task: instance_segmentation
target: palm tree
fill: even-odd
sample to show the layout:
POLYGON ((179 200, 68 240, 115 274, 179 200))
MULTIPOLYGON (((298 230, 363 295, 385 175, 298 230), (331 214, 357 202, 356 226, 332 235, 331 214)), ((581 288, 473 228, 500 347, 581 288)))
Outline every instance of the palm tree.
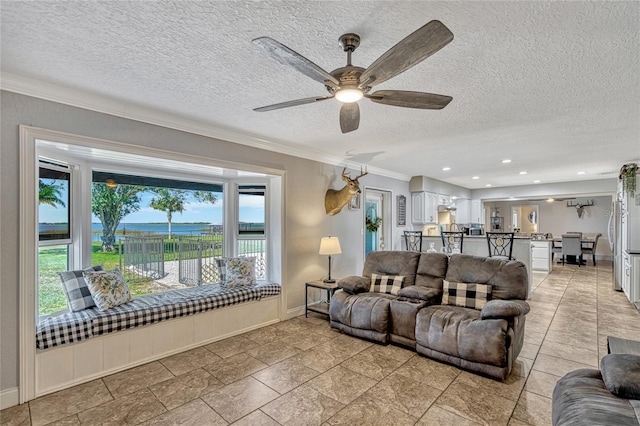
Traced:
POLYGON ((184 210, 184 206, 188 192, 184 190, 176 189, 156 188, 151 190, 158 196, 151 199, 150 206, 153 209, 166 212, 168 224, 168 234, 170 239, 172 232, 171 228, 172 218, 172 214, 176 212, 182 213, 184 210))
POLYGON ((62 191, 59 185, 53 184, 46 184, 41 178, 39 181, 39 203, 49 205, 53 207, 62 206, 60 207, 65 207, 64 201, 60 198, 62 194, 62 191))

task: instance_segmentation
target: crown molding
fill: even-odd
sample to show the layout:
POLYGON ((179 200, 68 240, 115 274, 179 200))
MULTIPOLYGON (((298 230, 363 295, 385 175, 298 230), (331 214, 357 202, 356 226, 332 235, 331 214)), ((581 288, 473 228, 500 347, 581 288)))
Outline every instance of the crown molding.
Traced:
POLYGON ((57 85, 5 72, 1 72, 0 77, 0 89, 45 100, 146 123, 257 148, 292 156, 325 163, 337 166, 346 166, 350 168, 359 168, 364 165, 370 173, 408 182, 412 176, 376 167, 370 167, 365 164, 347 161, 342 158, 310 149, 305 149, 280 141, 267 140, 258 136, 250 135, 227 129, 204 122, 168 113, 161 110, 134 104, 117 99, 95 94, 72 88, 57 85))

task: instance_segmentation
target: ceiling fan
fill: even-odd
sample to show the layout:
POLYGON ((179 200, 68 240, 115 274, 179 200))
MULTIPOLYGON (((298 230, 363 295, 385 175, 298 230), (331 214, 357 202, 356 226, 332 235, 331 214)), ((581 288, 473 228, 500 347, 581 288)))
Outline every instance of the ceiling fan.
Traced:
POLYGON ((441 21, 433 20, 418 29, 391 48, 366 69, 351 64, 351 55, 360 43, 360 37, 356 34, 350 33, 342 35, 338 41, 347 54, 347 65, 329 73, 301 55, 275 40, 268 37, 257 38, 252 41, 263 49, 272 57, 282 64, 290 66, 305 75, 325 85, 329 95, 306 98, 255 108, 254 111, 263 112, 321 101, 334 98, 343 103, 340 113, 341 132, 346 133, 359 129, 360 113, 357 102, 364 97, 378 103, 402 107, 425 109, 442 109, 451 101, 453 97, 422 92, 393 90, 380 90, 369 94, 371 88, 407 70, 432 55, 453 40, 453 34, 441 21))

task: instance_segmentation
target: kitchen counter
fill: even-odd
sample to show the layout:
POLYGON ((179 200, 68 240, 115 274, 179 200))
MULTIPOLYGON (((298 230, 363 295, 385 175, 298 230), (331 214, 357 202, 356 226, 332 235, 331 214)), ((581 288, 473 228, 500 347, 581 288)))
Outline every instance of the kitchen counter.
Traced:
MULTIPOLYGON (((530 295, 533 277, 532 273, 531 256, 530 237, 514 237, 512 257, 519 261, 523 262, 527 268, 529 275, 529 286, 528 295, 530 295)), ((486 235, 480 236, 465 236, 463 242, 462 253, 479 256, 488 256, 489 252, 486 235)), ((429 249, 430 243, 434 243, 434 246, 437 251, 441 251, 442 243, 442 239, 439 234, 438 236, 423 236, 423 242, 422 249, 425 253, 429 249)))

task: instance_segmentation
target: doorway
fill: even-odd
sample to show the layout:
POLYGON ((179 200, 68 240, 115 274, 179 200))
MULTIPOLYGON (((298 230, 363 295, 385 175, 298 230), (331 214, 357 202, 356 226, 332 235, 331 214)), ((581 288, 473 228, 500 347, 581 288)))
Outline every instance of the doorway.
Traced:
POLYGON ((538 205, 519 205, 511 207, 512 223, 512 228, 515 232, 519 232, 529 234, 538 232, 539 210, 538 205))
POLYGON ((391 192, 388 191, 366 188, 364 197, 365 201, 365 258, 371 251, 390 250, 392 245, 391 226, 392 219, 391 210, 391 192))

